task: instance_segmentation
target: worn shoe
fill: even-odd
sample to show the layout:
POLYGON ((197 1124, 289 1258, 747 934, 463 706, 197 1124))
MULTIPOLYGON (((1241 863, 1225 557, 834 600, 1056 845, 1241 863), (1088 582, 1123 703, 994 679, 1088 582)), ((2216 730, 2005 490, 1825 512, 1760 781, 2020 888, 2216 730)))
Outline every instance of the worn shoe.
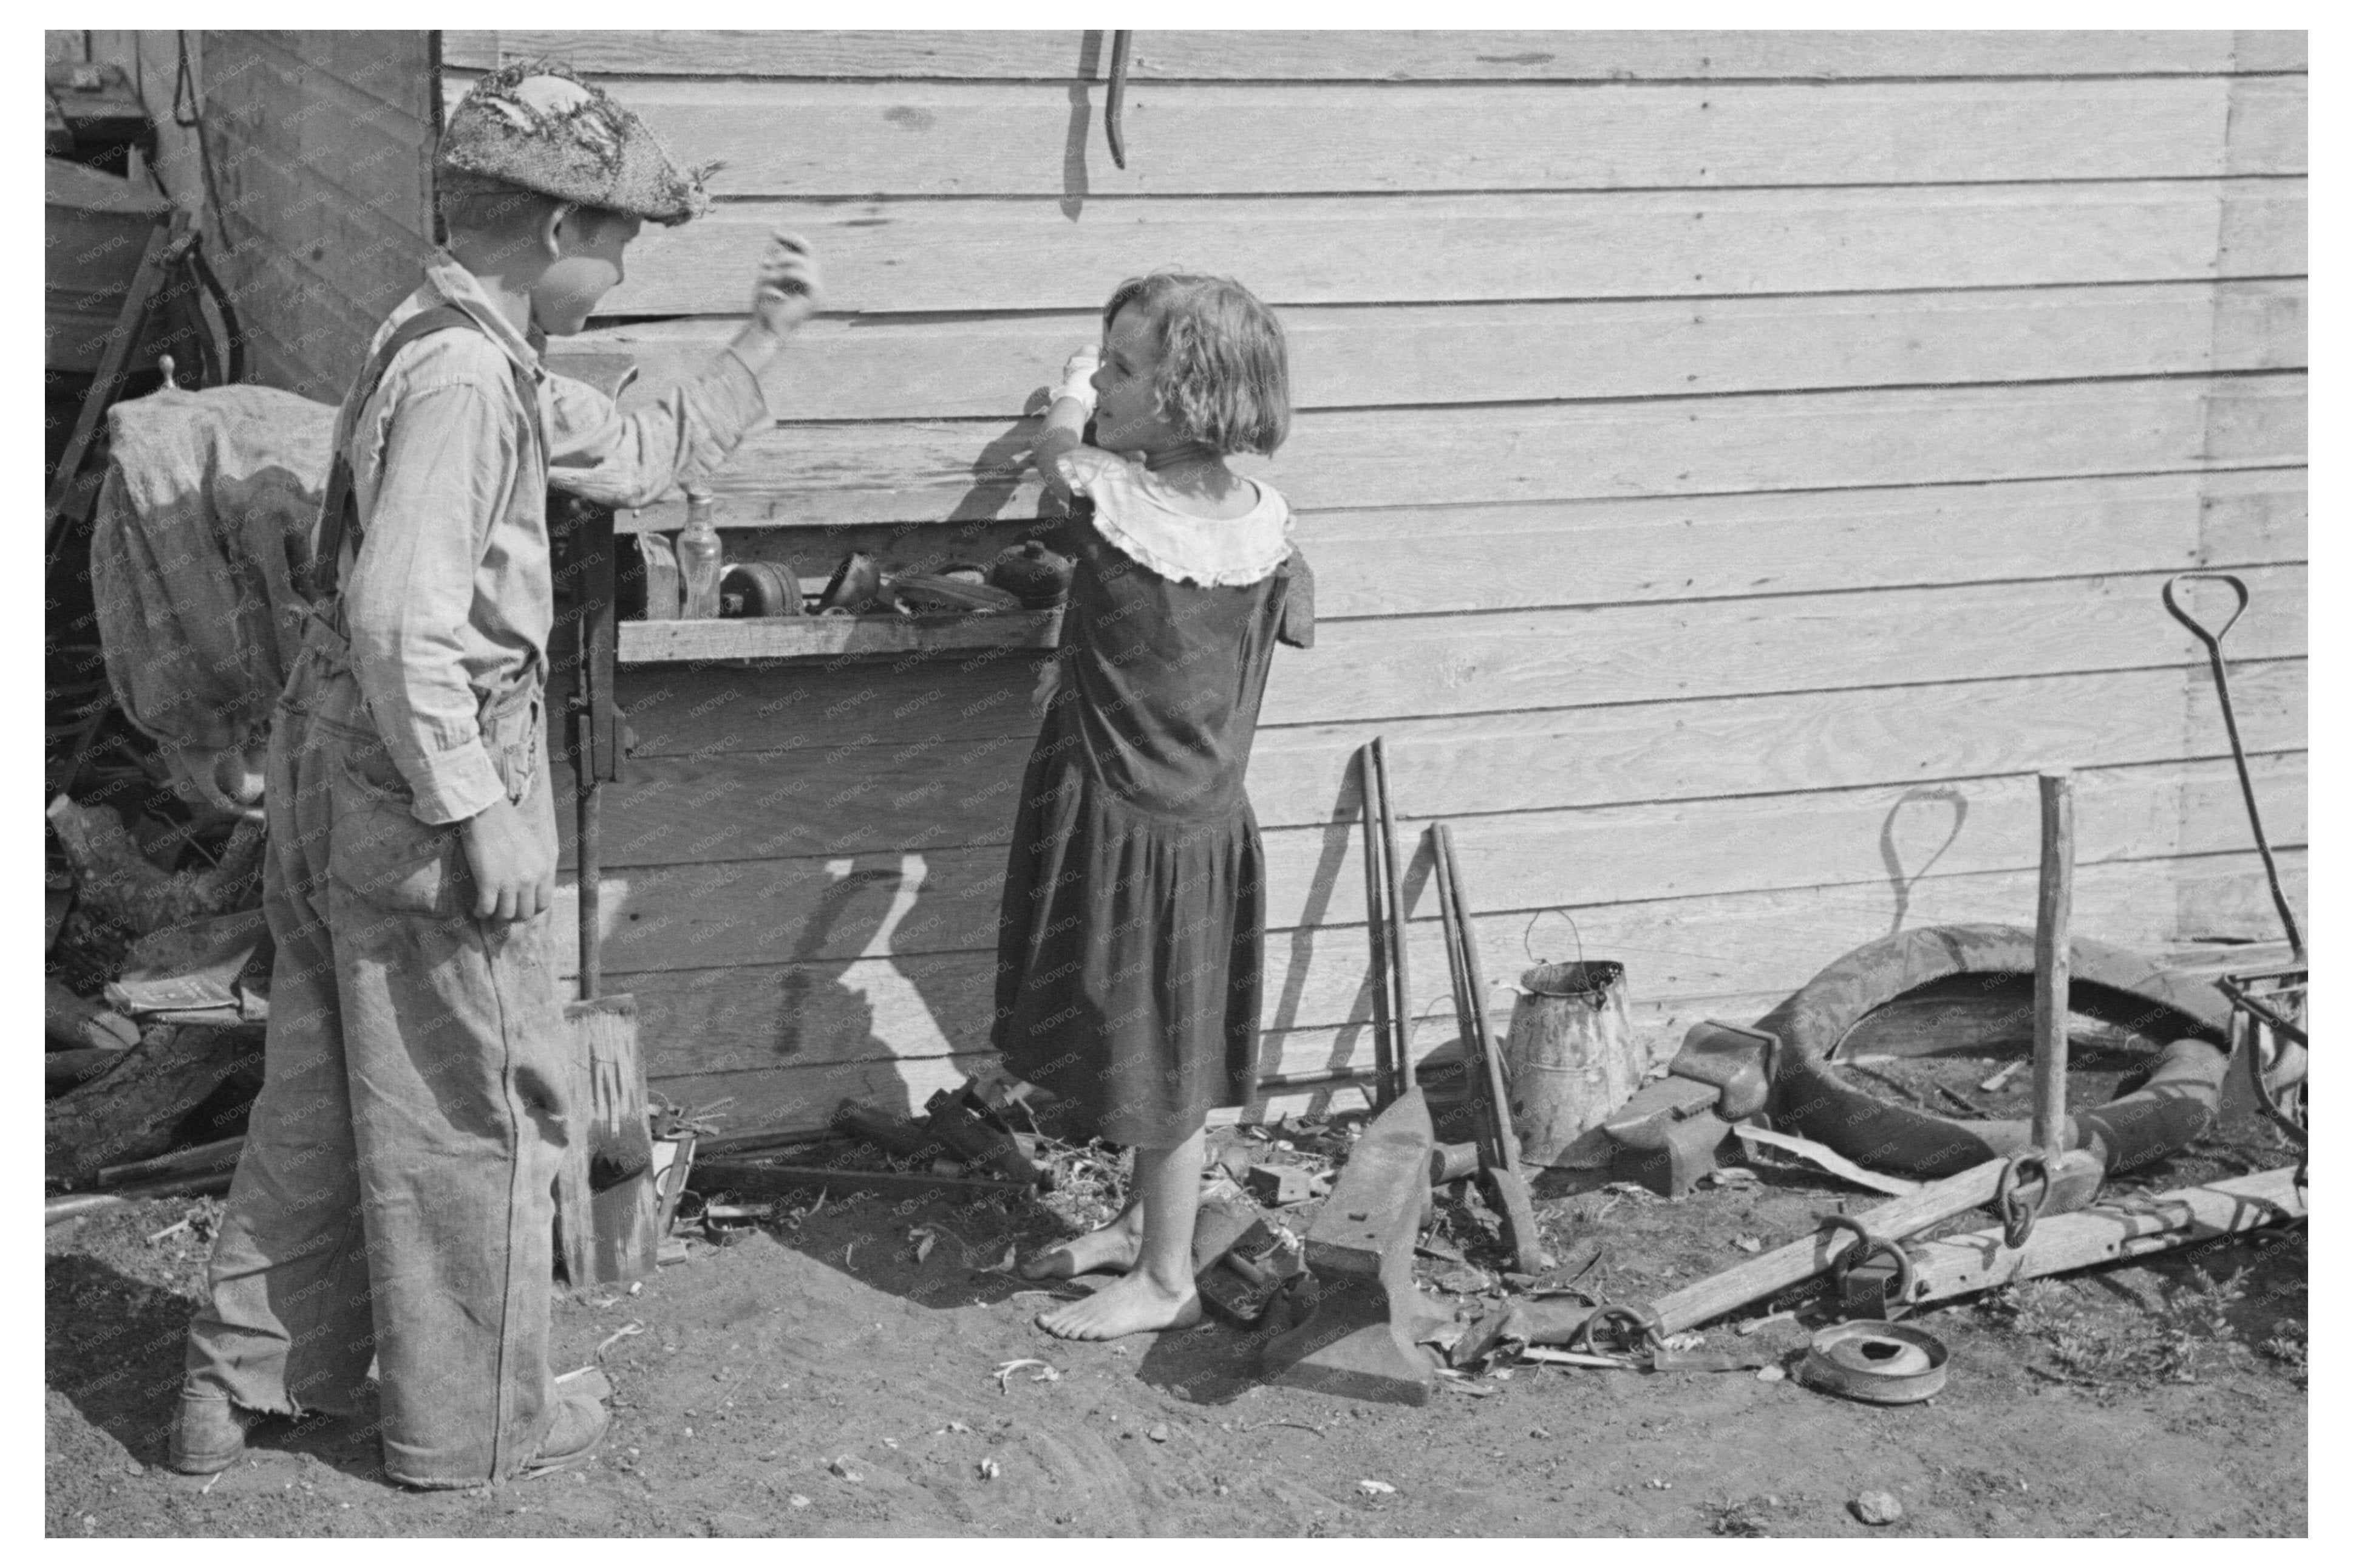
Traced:
POLYGON ((604 1402, 612 1393, 611 1384, 600 1370, 590 1368, 559 1380, 555 1386, 558 1400, 556 1414, 535 1456, 522 1470, 519 1478, 532 1478, 579 1464, 588 1458, 607 1433, 612 1415, 604 1402))
POLYGON ((169 1440, 168 1463, 174 1470, 189 1475, 210 1475, 227 1468, 245 1452, 248 1431, 261 1416, 238 1408, 227 1397, 184 1386, 169 1440))

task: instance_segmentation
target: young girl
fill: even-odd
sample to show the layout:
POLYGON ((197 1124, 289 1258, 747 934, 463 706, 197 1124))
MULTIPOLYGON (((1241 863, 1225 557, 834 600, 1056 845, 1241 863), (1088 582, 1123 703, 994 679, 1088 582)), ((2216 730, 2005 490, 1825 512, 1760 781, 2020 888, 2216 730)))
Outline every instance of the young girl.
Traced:
POLYGON ((1077 559, 1056 659, 1042 672, 1034 702, 1044 720, 1025 779, 1000 918, 995 1042, 1010 1074, 1062 1096, 1097 1136, 1134 1149, 1135 1181, 1129 1207, 1109 1226, 1044 1251, 1026 1270, 1033 1278, 1116 1267, 1124 1277, 1037 1319, 1054 1335, 1095 1340, 1198 1321, 1191 1253, 1208 1108, 1244 1103, 1254 1083, 1263 927, 1261 839, 1242 782, 1275 640, 1307 645, 1305 571, 1289 544, 1289 509, 1277 493, 1229 471, 1229 454, 1275 451, 1288 429, 1287 366, 1282 329, 1261 302, 1229 280, 1159 272, 1121 284, 1105 307, 1103 345, 1073 355, 1034 456, 1051 486, 1093 503, 1072 508, 1077 559), (1096 444, 1081 441, 1092 413, 1096 444))

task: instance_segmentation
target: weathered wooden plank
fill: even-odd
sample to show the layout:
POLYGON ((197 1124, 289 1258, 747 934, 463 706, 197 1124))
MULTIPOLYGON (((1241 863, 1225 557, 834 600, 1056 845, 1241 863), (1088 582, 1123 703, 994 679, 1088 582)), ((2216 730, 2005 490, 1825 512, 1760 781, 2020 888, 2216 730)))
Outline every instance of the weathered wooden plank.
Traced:
MULTIPOLYGON (((2087 768, 2227 756, 2227 742, 2212 700, 2181 705, 2185 679, 2202 678, 2202 666, 1568 710, 1551 709, 1388 722, 1383 727, 1395 800, 1424 816, 1454 816, 1944 780, 2030 771, 2057 756, 2087 768)), ((1004 840, 1036 727, 1024 708, 1003 735, 965 741, 871 728, 847 728, 834 746, 631 758, 624 783, 605 789, 602 825, 605 863, 620 869, 709 860, 929 851, 1004 840)), ((1349 759, 1366 736, 1363 726, 1314 725, 1261 731, 1252 753, 1249 789, 1261 827, 1302 827, 1355 816, 1349 759)), ((2242 736, 2256 752, 2294 751, 2306 744, 2306 665, 2293 660, 2237 666, 2232 685, 2242 736)), ((573 853, 569 818, 558 814, 567 867, 573 853)), ((556 794, 568 800, 571 778, 558 767, 556 794)))
MULTIPOLYGON (((1888 932, 1888 910, 1838 897, 1835 890, 1807 890, 1580 913, 1592 935, 1586 951, 1628 962, 1635 1033, 1652 1060, 1663 1060, 1690 1024, 1706 1017, 1746 1022, 1841 953, 1888 932), (1747 989, 1706 988, 1709 975, 1752 976, 1747 989)), ((744 1000, 723 1033, 705 1033, 684 1013, 675 1028, 666 1022, 667 993, 641 993, 650 1075, 657 1087, 674 1100, 695 1105, 731 1096, 730 1128, 820 1127, 844 1095, 887 1096, 921 1084, 913 1104, 994 1058, 958 1032, 953 1055, 919 1056, 920 1033, 904 1036, 903 1054, 778 1066, 769 1052, 775 1025, 758 1001, 783 983, 773 972, 740 969, 705 976, 711 991, 731 991, 744 1000)), ((2241 856, 2086 867, 2077 889, 2084 923, 2104 939, 2157 953, 2198 931, 2262 936, 2272 919, 2259 868, 2223 869, 2241 856), (2168 888, 2206 913, 2203 927, 2177 925, 2168 888)), ((1912 926, 1976 920, 2030 921, 2033 873, 2016 872, 1968 877, 1937 877, 1921 885, 1905 923, 1912 926)), ((1265 1076, 1367 1066, 1373 1056, 1361 1001, 1345 1022, 1271 1029, 1262 1036, 1259 1072, 1265 1076)), ((1413 1038, 1416 1060, 1449 1054, 1453 1029, 1449 1002, 1438 1001, 1413 1038)), ((1482 932, 1488 973, 1515 975, 1525 958, 1513 931, 1500 943, 1482 932)), ((987 992, 960 996, 942 991, 923 1003, 947 1017, 987 1009, 987 992)), ((2303 855, 2295 852, 2283 868, 2295 897, 2303 896, 2303 855)), ((1507 1018, 1500 991, 1493 1015, 1500 1031, 1507 1018)), ((1362 948, 1351 944, 1361 980, 1362 948)))
POLYGON ((677 79, 631 82, 626 98, 667 145, 695 161, 720 160, 712 194, 725 197, 1218 196, 1404 191, 1588 190, 2170 178, 2301 171, 2300 78, 2241 83, 2221 76, 2108 79, 1859 83, 1830 86, 1606 84, 1566 90, 1555 85, 1416 86, 1404 84, 1239 86, 1135 82, 1124 99, 1127 167, 1113 164, 1100 136, 1104 88, 1049 81, 1007 84, 677 79), (2232 113, 2280 122, 2255 137, 2266 154, 2226 168, 2225 122, 2232 113))
POLYGON ((2224 173, 2234 175, 2271 175, 2302 173, 2308 164, 2307 84, 2304 76, 2272 78, 2250 78, 2231 81, 2224 173))
MULTIPOLYGON (((1947 483, 2295 464, 2306 461, 2304 376, 2284 373, 2249 376, 1764 394, 1588 403, 1313 411, 1298 416, 1282 456, 1238 462, 1239 471, 1271 482, 1301 511, 1947 483)), ((923 519, 955 522, 1037 514, 1041 490, 1027 454, 1038 423, 926 421, 768 427, 750 434, 712 484, 738 523, 801 527, 923 519)), ((673 498, 646 509, 643 526, 674 526, 682 503, 673 498)))
MULTIPOLYGON (((275 90, 311 89, 322 79, 360 91, 380 107, 389 108, 422 122, 430 119, 432 74, 428 31, 421 30, 261 30, 208 34, 203 82, 207 95, 250 69, 260 71, 275 90), (231 40, 227 58, 217 58, 212 51, 213 39, 231 40)), ((356 113, 370 113, 369 105, 357 105, 356 113)))
MULTIPOLYGON (((2302 69, 2302 34, 2193 31, 1272 30, 1149 30, 1137 33, 1129 70, 1140 80, 1427 80, 1828 79, 1872 78, 2162 74, 2302 69)), ((442 59, 448 68, 486 71, 501 62, 554 54, 591 73, 656 76, 1037 79, 1098 79, 1108 73, 1107 40, 1100 31, 445 31, 442 59)))
MULTIPOLYGON (((1926 292, 1423 306, 1301 306, 1284 312, 1294 409, 2024 381, 2301 367, 2305 362, 2306 285, 2297 281, 1926 292)), ((779 420, 1013 418, 1056 376, 1067 354, 1101 333, 1092 311, 992 318, 825 317, 809 323, 791 343, 792 373, 770 409, 779 420)), ((695 318, 597 329, 549 345, 549 364, 559 370, 627 356, 641 372, 622 403, 636 408, 697 371, 736 329, 732 320, 695 318)))
MULTIPOLYGON (((1833 884, 1905 888, 1932 869, 1947 875, 2033 865, 2035 804, 2031 775, 1925 785, 1524 812, 1458 820, 1453 826, 1474 909, 1533 911, 1560 898, 1569 867, 1581 905, 1833 884)), ((686 864, 607 869, 604 968, 610 974, 888 954, 934 953, 992 949, 1008 853, 1000 844, 929 851, 764 859, 731 856, 686 864)), ((2219 852, 2248 842, 2235 774, 2228 764, 2200 762, 2083 771, 2080 775, 2079 863, 2219 852)), ((1345 819, 1323 826, 1269 830, 1265 834, 1267 923, 1271 932, 1362 923, 1362 886, 1354 825, 1345 819)), ((2254 759, 2257 788, 2275 842, 2302 843, 2306 762, 2299 753, 2254 759)), ((1417 851, 1404 878, 1408 913, 1431 914, 1425 858, 1417 851)), ((1398 827, 1409 843, 1424 821, 1408 812, 1398 827)))
POLYGON ((632 248, 628 278, 604 301, 604 317, 741 313, 755 259, 775 228, 803 233, 824 258, 832 310, 846 313, 1097 309, 1120 277, 1169 265, 1238 276, 1271 304, 1657 297, 2176 281, 2300 275, 2305 270, 2304 194, 2298 180, 2225 179, 2052 185, 1331 196, 1272 203, 1245 198, 1089 199, 1074 213, 1058 199, 730 203, 691 227, 647 229, 632 248), (2218 271, 2214 234, 2221 221, 2232 243, 2218 271))
MULTIPOLYGON (((1565 706, 1949 679, 1960 670, 1981 679, 2191 661, 2197 647, 2156 605, 2157 578, 2128 576, 2051 583, 2026 582, 1933 589, 1898 589, 1815 602, 1800 599, 1694 602, 1666 615, 1651 605, 1343 623, 1331 627, 1313 653, 1277 659, 1261 722, 1274 724, 1378 721, 1394 715, 1483 712, 1533 705, 1565 706)), ((2233 636, 2248 639, 2241 657, 2284 657, 2304 652, 2305 575, 2297 567, 2242 571, 2258 608, 2233 636)))
MULTIPOLYGON (((1316 650, 1277 656, 1261 726, 1366 725, 1446 715, 1624 706, 1668 701, 2046 676, 2065 673, 2201 665, 2202 651, 2158 605, 2158 575, 2121 575, 2091 579, 1891 588, 1877 593, 1691 601, 1672 609, 1640 602, 1567 609, 1335 622, 1323 629, 1316 650)), ((870 670, 786 669, 756 677, 656 666, 630 672, 622 694, 646 755, 695 755, 808 747, 856 748, 869 734, 890 739, 983 739, 1024 731, 1031 655, 982 667, 915 660, 870 670)), ((2302 657, 2306 642, 2305 573, 2297 567, 2245 568, 2254 607, 2232 639, 2234 662, 2302 657)))
POLYGON ((909 617, 797 617, 623 622, 619 633, 619 657, 639 664, 728 659, 827 660, 843 657, 884 658, 927 651, 945 651, 965 659, 984 652, 1051 649, 1060 612, 1051 611, 909 617))
MULTIPOLYGON (((1650 602, 1982 581, 1987 559, 2005 559, 2017 578, 2303 560, 2306 553, 2305 474, 2287 469, 1905 489, 1327 512, 1304 520, 1300 541, 1320 573, 1318 616, 1327 623, 1366 616, 1650 602), (1981 549, 1954 550, 1956 538, 1981 543, 1981 549)), ((814 699, 782 672, 742 685, 699 678, 630 692, 644 756, 694 749, 808 745, 805 714, 782 736, 744 730, 738 715, 756 705, 776 715, 814 699), (702 739, 678 729, 682 710, 723 712, 702 739), (646 732, 650 722, 676 733, 667 738, 646 732)), ((978 700, 1007 701, 991 666, 958 659, 904 662, 884 705, 919 699, 931 709, 926 726, 978 700)), ((834 531, 754 530, 729 534, 729 557, 784 560, 805 580, 817 581, 850 541, 834 531)), ((891 566, 961 555, 987 558, 965 528, 914 526, 894 539, 859 539, 891 566)), ((828 677, 847 678, 857 663, 832 665, 828 677)), ((1003 667, 1026 663, 1009 652, 1003 667)), ((824 707, 844 694, 827 690, 824 707)))
POLYGON ((2301 30, 2241 30, 2234 35, 2232 69, 2247 72, 2303 72, 2308 65, 2307 34, 2301 30))

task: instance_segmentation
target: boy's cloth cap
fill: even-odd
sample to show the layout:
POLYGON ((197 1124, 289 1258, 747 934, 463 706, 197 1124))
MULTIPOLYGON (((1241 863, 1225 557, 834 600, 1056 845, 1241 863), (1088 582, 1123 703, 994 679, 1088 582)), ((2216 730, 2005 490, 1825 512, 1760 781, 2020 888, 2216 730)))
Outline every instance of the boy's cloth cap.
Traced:
POLYGON ((709 204, 702 180, 719 165, 687 170, 676 164, 636 114, 560 62, 518 62, 479 80, 451 112, 438 148, 438 166, 494 179, 557 198, 672 226, 702 214, 709 204))

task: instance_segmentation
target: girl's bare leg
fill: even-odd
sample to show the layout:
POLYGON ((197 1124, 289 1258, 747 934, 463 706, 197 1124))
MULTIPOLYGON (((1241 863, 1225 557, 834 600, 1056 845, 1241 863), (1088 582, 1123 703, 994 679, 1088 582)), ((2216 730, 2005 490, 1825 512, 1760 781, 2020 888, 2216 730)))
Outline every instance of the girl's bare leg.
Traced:
POLYGON ((1038 1317, 1039 1327, 1060 1338, 1103 1340, 1137 1332, 1191 1326, 1201 1319, 1201 1305, 1193 1282, 1192 1241, 1198 1206, 1205 1133, 1198 1128, 1182 1143, 1163 1149, 1136 1148, 1135 1165, 1142 1224, 1140 1256, 1135 1266, 1123 1277, 1084 1299, 1064 1304, 1038 1317))
POLYGON ((1124 1273, 1134 1267, 1140 1255, 1144 1220, 1140 1197, 1133 1199, 1113 1221, 1095 1230, 1046 1246, 1020 1265, 1020 1275, 1030 1279, 1063 1278, 1103 1269, 1113 1269, 1124 1273))

